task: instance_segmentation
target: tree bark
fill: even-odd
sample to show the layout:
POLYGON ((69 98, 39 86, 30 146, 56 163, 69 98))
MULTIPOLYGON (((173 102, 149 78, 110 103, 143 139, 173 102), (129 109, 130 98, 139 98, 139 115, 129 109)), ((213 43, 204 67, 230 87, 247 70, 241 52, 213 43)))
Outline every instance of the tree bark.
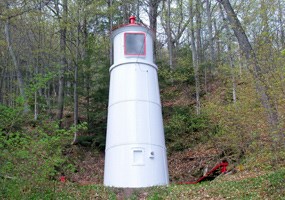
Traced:
MULTIPOLYGON (((213 39, 213 28, 212 24, 211 7, 211 0, 206 0, 206 5, 207 21, 208 33, 208 37, 210 49, 210 63, 209 70, 211 74, 213 64, 215 59, 215 55, 213 39)), ((207 95, 207 66, 205 66, 204 69, 204 84, 205 92, 207 95)))
POLYGON ((0 84, 0 105, 2 103, 3 104, 4 103, 3 99, 4 101, 3 92, 4 94, 3 90, 4 86, 3 88, 4 84, 5 77, 6 71, 5 73, 6 69, 4 69, 6 68, 2 69, 1 73, 0 84))
POLYGON ((230 67, 232 83, 232 95, 233 103, 235 104, 237 99, 236 96, 236 81, 235 72, 234 68, 235 68, 234 64, 234 60, 232 52, 231 43, 231 36, 230 29, 226 20, 226 18, 222 9, 222 7, 220 3, 219 5, 221 16, 225 24, 226 34, 226 44, 228 51, 228 58, 230 63, 230 67))
POLYGON ((225 10, 226 11, 228 20, 235 35, 238 41, 240 48, 248 63, 248 64, 253 66, 253 70, 249 69, 253 76, 255 80, 255 86, 258 94, 259 94, 261 102, 267 113, 268 119, 268 121, 274 131, 277 131, 279 122, 278 117, 278 113, 269 95, 269 91, 267 87, 263 83, 263 75, 254 51, 242 26, 240 22, 229 1, 230 0, 216 0, 220 3, 221 3, 225 10))
MULTIPOLYGON (((16 70, 17 75, 17 79, 20 92, 20 94, 24 101, 24 113, 26 113, 30 110, 29 109, 25 92, 24 86, 24 82, 22 76, 21 70, 12 46, 12 43, 10 31, 10 18, 8 17, 5 24, 5 34, 8 47, 10 55, 12 59, 14 66, 16 70)), ((8 8, 8 5, 7 6, 8 8)))
POLYGON ((196 114, 199 115, 200 113, 200 84, 198 72, 199 68, 198 54, 195 42, 195 38, 194 21, 193 5, 193 1, 191 0, 190 3, 189 18, 190 16, 190 28, 191 42, 192 58, 194 70, 195 83, 196 101, 196 114))
POLYGON ((154 62, 156 59, 156 40, 157 24, 158 10, 159 2, 160 4, 161 0, 148 0, 148 4, 149 8, 148 13, 150 23, 150 27, 154 32, 154 39, 153 46, 154 58, 154 62))
POLYGON ((211 65, 214 61, 215 63, 215 53, 214 49, 213 32, 212 20, 211 9, 211 0, 206 0, 206 5, 207 21, 208 33, 209 41, 210 51, 210 55, 211 65))
POLYGON ((78 22, 77 27, 76 47, 76 58, 74 70, 74 107, 74 128, 75 126, 74 137, 72 143, 73 144, 77 143, 78 134, 77 130, 78 120, 78 83, 78 71, 79 59, 79 55, 80 35, 80 15, 79 6, 77 9, 77 18, 78 22))
POLYGON ((90 101, 91 103, 90 96, 90 92, 91 94, 90 88, 91 90, 90 84, 91 80, 90 73, 91 63, 90 59, 89 50, 90 46, 88 42, 88 38, 87 21, 87 17, 85 14, 84 18, 83 29, 83 42, 84 46, 83 57, 85 61, 86 65, 86 73, 84 73, 84 87, 86 90, 85 101, 86 99, 86 107, 85 105, 86 111, 87 124, 89 131, 92 125, 90 109, 90 101))
POLYGON ((281 48, 284 49, 285 47, 285 35, 284 24, 283 11, 281 3, 281 0, 278 0, 278 20, 280 28, 280 33, 281 37, 280 35, 281 48))
POLYGON ((172 44, 171 30, 170 23, 171 12, 170 11, 171 6, 170 5, 170 0, 167 0, 167 39, 168 43, 169 59, 169 65, 171 70, 173 70, 173 59, 172 44))
POLYGON ((251 60, 250 59, 255 57, 252 47, 244 30, 240 22, 237 17, 237 16, 232 7, 229 1, 230 0, 216 0, 220 3, 221 3, 225 10, 227 14, 227 18, 232 28, 240 46, 240 48, 247 60, 251 60))
MULTIPOLYGON (((114 64, 113 63, 113 44, 111 36, 110 38, 110 44, 109 49, 110 47, 109 51, 110 55, 109 53, 110 65, 114 64)), ((111 35, 113 27, 113 16, 112 12, 110 12, 109 17, 109 34, 111 35)), ((112 8, 113 2, 113 0, 108 0, 108 7, 109 9, 112 8)))
POLYGON ((66 50, 66 34, 67 30, 66 26, 67 18, 67 0, 63 0, 63 2, 62 21, 60 25, 61 26, 60 31, 60 54, 61 66, 59 72, 59 78, 58 97, 58 102, 57 115, 57 119, 59 122, 59 126, 60 128, 62 127, 62 123, 64 104, 64 96, 65 76, 65 72, 67 67, 66 50))
POLYGON ((140 0, 137 0, 136 3, 136 17, 138 21, 140 18, 140 0))
POLYGON ((196 33, 197 47, 196 45, 197 52, 198 64, 201 64, 201 62, 203 59, 202 42, 201 34, 202 24, 202 19, 201 14, 202 6, 201 1, 197 0, 199 1, 196 1, 196 22, 197 24, 196 33))

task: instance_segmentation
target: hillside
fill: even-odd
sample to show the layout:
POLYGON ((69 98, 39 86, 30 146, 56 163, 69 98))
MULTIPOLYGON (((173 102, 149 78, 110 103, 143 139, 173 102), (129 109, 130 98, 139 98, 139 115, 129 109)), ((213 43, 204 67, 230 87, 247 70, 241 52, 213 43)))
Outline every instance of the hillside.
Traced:
MULTIPOLYGON (((228 0, 92 0, 4 0, 0 4, 0 199, 178 199, 285 199, 285 66, 285 1, 279 0, 232 1, 228 0), (108 188, 103 185, 105 157, 109 156, 107 149, 115 153, 124 152, 124 143, 131 146, 133 142, 141 145, 131 147, 133 156, 127 156, 135 166, 144 166, 145 158, 156 168, 155 155, 162 155, 164 169, 167 158, 170 184, 166 186, 137 189, 108 188), (106 140, 107 120, 115 122, 108 137, 120 142, 109 146, 106 140), (201 183, 191 184, 199 179, 201 183)), ((166 170, 151 170, 145 172, 158 183, 167 182, 166 170), (160 180, 151 174, 155 171, 161 173, 160 180)), ((116 162, 107 169, 128 169, 114 166, 122 163, 120 157, 112 155, 116 162)), ((110 180, 121 180, 132 183, 122 178, 114 179, 110 170, 110 180)), ((135 176, 125 176, 136 182, 135 176)))
MULTIPOLYGON (((73 131, 67 127, 72 123, 72 112, 66 112, 65 121, 66 129, 59 129, 51 120, 40 124, 29 122, 15 111, 2 108, 10 118, 14 120, 12 124, 8 121, 10 131, 9 135, 2 135, 1 152, 1 162, 5 164, 1 166, 1 177, 0 198, 5 199, 39 198, 46 199, 54 198, 73 199, 168 199, 237 199, 243 198, 262 199, 266 198, 273 199, 282 199, 285 193, 283 186, 285 178, 283 150, 269 148, 274 144, 266 132, 267 128, 262 125, 264 119, 260 115, 252 112, 259 112, 259 108, 251 110, 253 102, 252 98, 248 98, 241 93, 238 97, 248 102, 238 109, 231 107, 226 98, 226 88, 220 81, 212 81, 211 95, 203 95, 205 113, 200 116, 196 116, 191 108, 193 100, 189 96, 194 90, 182 81, 177 81, 175 88, 172 83, 165 83, 161 86, 165 127, 166 141, 168 149, 168 160, 170 180, 170 186, 144 189, 127 190, 107 188, 103 187, 104 154, 96 138, 91 135, 83 127, 79 130, 80 140, 78 144, 71 146, 73 131), (231 173, 219 177, 211 181, 207 181, 194 185, 183 185, 183 183, 194 181, 201 177, 206 167, 210 169, 225 158, 229 163, 228 169, 231 173), (234 117, 242 114, 249 119, 245 125, 243 120, 239 121, 234 117), (259 137, 251 135, 253 130, 258 130, 262 131, 259 137), (22 124, 27 124, 19 131, 14 133, 14 129, 22 124), (227 129, 226 125, 232 124, 235 118, 235 125, 227 129), (65 176, 65 182, 60 182, 60 176, 65 176)), ((241 84, 239 89, 243 91, 252 90, 248 84, 241 84)))

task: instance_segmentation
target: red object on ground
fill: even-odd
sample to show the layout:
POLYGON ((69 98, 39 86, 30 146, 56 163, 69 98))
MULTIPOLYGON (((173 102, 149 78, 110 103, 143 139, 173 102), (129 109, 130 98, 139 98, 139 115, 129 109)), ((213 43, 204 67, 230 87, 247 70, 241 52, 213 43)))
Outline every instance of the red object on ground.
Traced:
POLYGON ((221 164, 220 162, 221 168, 221 173, 226 173, 227 171, 227 169, 226 169, 228 165, 228 163, 226 162, 222 162, 221 164))
POLYGON ((65 181, 66 183, 66 177, 65 176, 61 176, 60 178, 60 182, 64 183, 65 181))
POLYGON ((203 176, 201 177, 197 180, 193 182, 187 182, 177 183, 180 184, 196 184, 200 182, 204 179, 206 178, 218 169, 221 168, 221 173, 223 173, 227 172, 227 171, 226 167, 228 166, 228 162, 224 161, 218 164, 203 176))

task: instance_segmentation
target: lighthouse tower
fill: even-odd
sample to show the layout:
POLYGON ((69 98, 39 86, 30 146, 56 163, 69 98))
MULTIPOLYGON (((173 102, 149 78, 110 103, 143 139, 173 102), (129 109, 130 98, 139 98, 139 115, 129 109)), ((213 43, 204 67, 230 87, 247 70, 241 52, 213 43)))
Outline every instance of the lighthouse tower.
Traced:
POLYGON ((150 29, 135 23, 135 17, 130 17, 130 23, 113 31, 112 35, 113 49, 113 64, 110 68, 110 83, 106 145, 105 156, 104 185, 113 187, 134 188, 147 187, 161 185, 165 185, 169 184, 167 161, 160 99, 157 72, 157 67, 153 62, 153 33, 150 29))

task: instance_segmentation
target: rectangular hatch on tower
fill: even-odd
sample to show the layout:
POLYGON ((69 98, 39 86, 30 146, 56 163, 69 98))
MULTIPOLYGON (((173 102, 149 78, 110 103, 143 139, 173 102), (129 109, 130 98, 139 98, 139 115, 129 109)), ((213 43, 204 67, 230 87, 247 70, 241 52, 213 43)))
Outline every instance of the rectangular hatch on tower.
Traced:
POLYGON ((133 155, 133 165, 144 165, 144 149, 142 148, 134 148, 132 149, 133 155))
POLYGON ((139 33, 135 32, 137 33, 125 33, 124 36, 124 54, 127 56, 145 56, 146 54, 146 40, 145 33, 139 33))

